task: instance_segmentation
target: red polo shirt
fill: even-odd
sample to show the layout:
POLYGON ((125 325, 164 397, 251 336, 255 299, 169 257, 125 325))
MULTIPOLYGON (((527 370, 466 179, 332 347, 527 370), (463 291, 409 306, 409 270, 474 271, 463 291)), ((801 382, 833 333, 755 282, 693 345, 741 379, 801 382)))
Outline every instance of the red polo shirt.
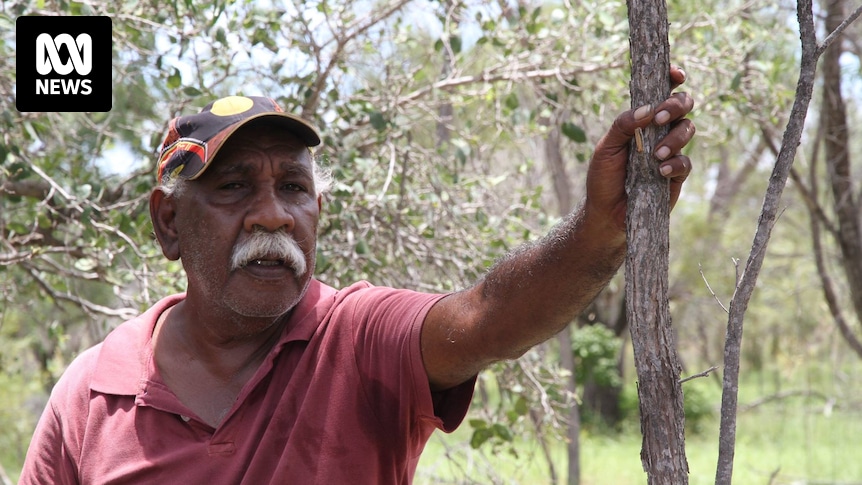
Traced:
POLYGON ((153 359, 151 337, 159 314, 185 297, 179 294, 160 301, 144 314, 119 326, 100 344, 82 354, 69 366, 53 391, 31 442, 20 484, 178 483, 183 484, 410 484, 420 453, 435 428, 452 432, 462 421, 471 399, 474 381, 439 394, 430 392, 420 353, 420 328, 429 308, 443 296, 355 284, 339 292, 315 280, 293 313, 283 335, 216 429, 200 421, 164 384, 153 359))

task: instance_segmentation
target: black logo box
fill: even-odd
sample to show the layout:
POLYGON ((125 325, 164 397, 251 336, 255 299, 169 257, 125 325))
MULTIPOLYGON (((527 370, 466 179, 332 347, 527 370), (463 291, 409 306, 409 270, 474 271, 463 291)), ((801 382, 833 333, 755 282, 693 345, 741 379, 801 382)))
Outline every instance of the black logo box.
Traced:
MULTIPOLYGON (((22 112, 106 112, 112 110, 112 24, 109 16, 21 16, 16 19, 16 108, 22 112), (74 38, 83 33, 89 34, 92 41, 92 69, 88 74, 81 76, 73 69, 70 74, 60 75, 53 71, 43 76, 37 70, 37 37, 43 33, 55 38, 61 34, 67 34, 74 38), (37 83, 41 82, 43 86, 53 80, 54 86, 69 85, 84 83, 89 89, 78 89, 74 95, 71 89, 55 94, 42 92, 37 95, 37 83)), ((62 61, 70 62, 70 54, 65 46, 60 46, 58 50, 62 61)))

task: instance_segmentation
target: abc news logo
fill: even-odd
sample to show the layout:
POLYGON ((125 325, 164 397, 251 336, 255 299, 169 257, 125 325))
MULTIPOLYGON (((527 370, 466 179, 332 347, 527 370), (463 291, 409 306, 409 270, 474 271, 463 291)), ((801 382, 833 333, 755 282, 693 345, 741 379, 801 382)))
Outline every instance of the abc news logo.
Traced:
POLYGON ((23 112, 109 112, 112 105, 111 59, 112 51, 112 27, 110 18, 105 16, 46 17, 24 16, 16 19, 17 63, 16 96, 16 108, 23 112))

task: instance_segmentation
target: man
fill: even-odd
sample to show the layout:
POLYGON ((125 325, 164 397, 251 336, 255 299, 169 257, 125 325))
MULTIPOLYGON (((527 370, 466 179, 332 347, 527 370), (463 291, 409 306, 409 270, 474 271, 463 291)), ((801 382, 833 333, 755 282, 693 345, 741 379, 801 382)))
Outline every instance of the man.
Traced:
MULTIPOLYGON (((514 358, 555 334, 586 306, 619 268, 625 253, 625 168, 628 146, 635 129, 653 123, 672 126, 655 151, 659 169, 670 181, 672 203, 692 165, 680 152, 694 134, 694 125, 685 118, 694 105, 689 95, 677 94, 655 107, 646 106, 621 114, 597 146, 587 175, 587 197, 580 207, 540 242, 524 247, 501 261, 474 287, 454 294, 436 295, 357 284, 337 291, 313 279, 322 179, 310 149, 321 142, 317 131, 304 120, 285 113, 269 98, 231 97, 212 102, 202 112, 172 120, 159 162, 159 183, 149 199, 155 234, 167 259, 181 259, 188 278, 187 293, 165 298, 139 317, 121 325, 99 345, 81 354, 58 382, 33 437, 20 482, 26 484, 119 483, 304 484, 411 483, 420 452, 434 429, 455 430, 467 411, 477 373, 493 362, 514 358)), ((677 86, 685 79, 682 71, 673 68, 671 76, 677 86)))

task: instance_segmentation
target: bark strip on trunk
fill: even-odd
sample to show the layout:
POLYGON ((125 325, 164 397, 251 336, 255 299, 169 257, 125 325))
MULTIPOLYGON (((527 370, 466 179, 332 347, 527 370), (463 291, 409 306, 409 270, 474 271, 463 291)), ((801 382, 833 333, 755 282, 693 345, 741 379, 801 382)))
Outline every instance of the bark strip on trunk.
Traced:
MULTIPOLYGON (((652 154, 657 141, 667 132, 666 128, 651 125, 642 131, 630 149, 626 188, 628 196, 627 228, 628 250, 626 261, 626 307, 632 338, 637 375, 643 439, 641 459, 650 484, 682 485, 688 483, 688 466, 685 454, 683 396, 679 378, 681 371, 668 305, 669 209, 669 182, 657 172, 659 164, 652 154)), ((633 108, 648 104, 656 105, 668 97, 670 89, 668 27, 665 0, 628 0, 632 70, 631 91, 633 108)))

